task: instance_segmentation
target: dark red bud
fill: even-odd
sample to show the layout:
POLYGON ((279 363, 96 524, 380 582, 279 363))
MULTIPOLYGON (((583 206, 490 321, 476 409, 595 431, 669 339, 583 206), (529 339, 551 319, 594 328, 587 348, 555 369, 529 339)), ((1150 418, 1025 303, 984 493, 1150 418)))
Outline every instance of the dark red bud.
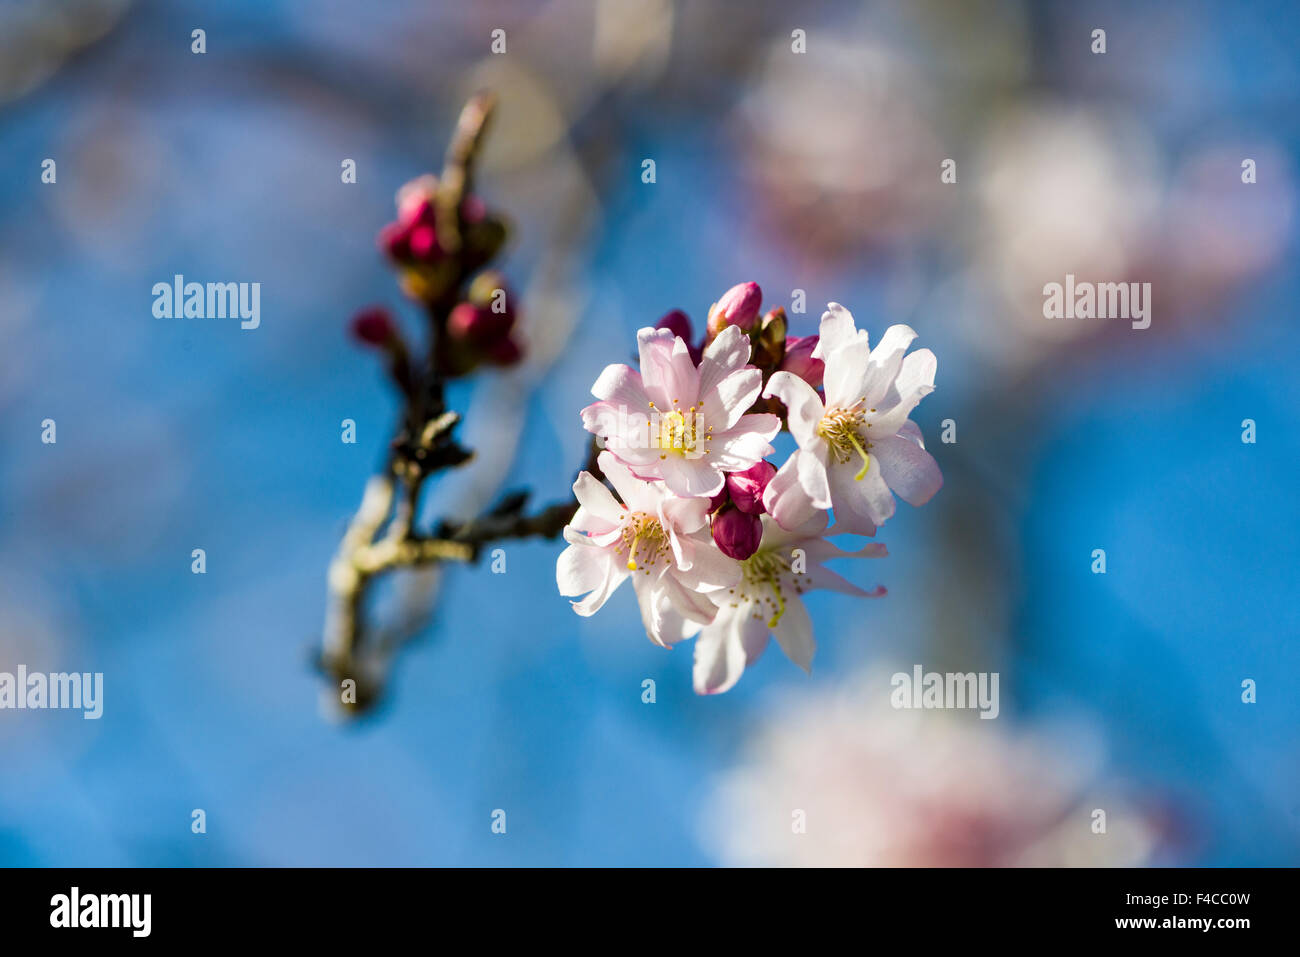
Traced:
POLYGON ((365 309, 355 314, 350 323, 350 330, 354 338, 364 344, 372 346, 383 346, 393 341, 396 335, 396 327, 391 315, 385 308, 376 306, 365 309))
POLYGON ((676 336, 680 338, 689 345, 692 337, 692 326, 689 318, 681 309, 674 309, 663 316, 656 324, 655 329, 668 329, 676 336))
POLYGON ((712 536, 721 551, 733 559, 744 560, 750 557, 758 550, 762 535, 762 523, 760 518, 735 509, 725 509, 714 516, 712 524, 712 536))

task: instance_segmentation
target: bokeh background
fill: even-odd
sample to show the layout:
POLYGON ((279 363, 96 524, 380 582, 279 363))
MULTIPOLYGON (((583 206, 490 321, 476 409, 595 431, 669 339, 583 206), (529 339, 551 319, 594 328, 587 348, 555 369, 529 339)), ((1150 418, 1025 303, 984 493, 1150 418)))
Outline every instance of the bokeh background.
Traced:
POLYGON ((1300 863, 1300 622, 1297 617, 1297 296, 1295 189, 1300 138, 1300 15, 1292 2, 1085 2, 733 3, 675 0, 452 2, 13 0, 0 6, 0 669, 103 671, 106 714, 0 711, 0 862, 10 865, 532 865, 770 863, 1300 863), (938 387, 915 415, 947 479, 928 507, 901 510, 880 533, 892 557, 840 570, 890 595, 874 603, 818 594, 810 600, 820 647, 811 679, 771 649, 726 696, 694 696, 689 646, 665 653, 645 640, 630 591, 585 621, 554 590, 555 543, 508 544, 505 576, 479 566, 445 574, 431 621, 396 660, 383 709, 355 725, 327 719, 311 659, 322 626, 325 566, 387 440, 395 404, 374 361, 346 341, 346 319, 368 303, 390 304, 417 327, 373 241, 402 182, 437 165, 461 100, 479 86, 501 97, 481 169, 481 193, 516 224, 506 270, 520 290, 530 362, 455 391, 478 464, 435 485, 426 515, 473 515, 504 488, 531 486, 539 502, 565 498, 586 445, 577 414, 602 366, 628 358, 636 328, 679 306, 697 318, 733 282, 758 280, 770 305, 808 294, 792 332, 810 334, 826 300, 842 301, 873 334, 906 321, 939 357, 938 387), (929 670, 999 671, 1003 706, 996 722, 888 709, 888 674, 920 662, 929 670), (1041 286, 1066 274, 1153 283, 1153 325, 1042 318, 1041 286), (151 286, 179 272, 196 281, 261 281, 262 325, 153 319, 151 286), (1089 832, 1094 807, 1111 812, 1106 836, 1089 832), (808 834, 791 835, 792 808, 808 812, 808 834), (343 418, 358 422, 358 444, 339 442, 343 418), (40 443, 42 419, 57 420, 58 444, 40 443), (342 159, 357 160, 358 183, 340 183, 342 159), (40 183, 44 158, 57 159, 57 184, 40 183), (507 53, 488 53, 494 28, 506 30, 507 53), (207 54, 190 53, 192 29, 206 30, 207 54), (957 160, 957 184, 939 183, 945 158, 957 160), (1107 550, 1107 574, 1091 573, 1093 548, 1107 550), (207 550, 207 575, 189 571, 196 547, 207 550), (192 809, 206 810, 207 834, 191 834, 192 809), (1106 29, 1107 53, 1091 53, 1092 29, 1106 29), (1242 680, 1257 681, 1258 703, 1241 703, 1242 680), (1240 182, 1245 157, 1257 161, 1258 183, 1240 182), (490 832, 495 808, 508 812, 506 835, 490 832), (943 419, 957 425, 956 444, 938 442, 943 419), (807 54, 791 52, 792 30, 806 30, 807 54))

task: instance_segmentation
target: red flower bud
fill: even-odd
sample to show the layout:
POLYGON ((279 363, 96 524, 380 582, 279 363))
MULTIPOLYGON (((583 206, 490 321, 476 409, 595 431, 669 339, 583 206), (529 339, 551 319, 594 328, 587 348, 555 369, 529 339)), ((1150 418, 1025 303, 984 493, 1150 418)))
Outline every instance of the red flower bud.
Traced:
POLYGON ((441 250, 438 244, 436 232, 434 226, 429 223, 419 223, 410 230, 408 243, 411 254, 415 259, 426 262, 436 260, 441 254, 441 250))
POLYGON ((511 312, 496 313, 489 307, 463 302, 453 308, 448 316, 447 325, 448 332, 453 338, 472 343, 479 346, 491 346, 506 336, 512 327, 514 318, 511 312))
POLYGON ((726 487, 736 508, 745 513, 756 516, 765 512, 762 498, 765 489, 777 470, 775 466, 764 460, 757 463, 749 469, 739 472, 731 473, 726 476, 726 487))
POLYGON ((803 379, 815 389, 822 385, 825 368, 823 360, 811 357, 819 341, 819 336, 788 337, 785 344, 785 354, 779 368, 803 379))
POLYGON ((676 336, 682 339, 685 343, 690 344, 693 330, 689 317, 680 309, 674 309, 662 317, 656 324, 655 329, 668 329, 676 336))
POLYGON ((712 536, 721 551, 730 557, 739 560, 747 559, 757 551, 762 537, 762 523, 760 518, 735 509, 726 509, 715 516, 712 523, 712 536))
POLYGON ((411 254, 409 242, 410 230, 400 223, 394 222, 384 226, 379 233, 378 241, 381 248, 391 257, 396 260, 402 260, 409 259, 411 254))
POLYGON ((522 347, 507 335, 497 340, 489 347, 488 352, 489 359, 497 366, 508 366, 513 365, 522 359, 523 354, 522 347))
POLYGON ((389 312, 382 307, 375 306, 360 311, 351 319, 350 330, 354 338, 364 344, 372 346, 384 346, 393 341, 397 332, 395 324, 389 312))

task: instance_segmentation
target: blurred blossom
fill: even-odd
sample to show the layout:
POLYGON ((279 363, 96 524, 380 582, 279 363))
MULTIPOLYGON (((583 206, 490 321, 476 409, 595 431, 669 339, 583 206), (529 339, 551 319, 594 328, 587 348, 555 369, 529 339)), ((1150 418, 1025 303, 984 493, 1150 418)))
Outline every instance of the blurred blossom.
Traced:
POLYGON ((44 0, 18 0, 0 5, 0 102, 20 97, 45 81, 70 57, 99 40, 113 28, 129 6, 129 0, 65 0, 55 3, 44 0))
MULTIPOLYGON (((977 205, 969 226, 970 255, 982 279, 992 287, 1006 308, 995 311, 1007 328, 994 337, 1000 350, 1015 342, 1022 354, 1031 355, 1043 346, 1094 332, 1095 323, 1043 321, 1043 286, 1072 274, 1080 281, 1115 282, 1149 280, 1153 277, 1136 273, 1157 234, 1160 185, 1155 145, 1137 124, 1085 110, 1044 103, 1014 111, 992 125, 976 167, 977 205)), ((982 323, 974 338, 989 341, 988 330, 982 323)))
POLYGON ((724 773, 700 820, 701 838, 726 865, 780 866, 1135 866, 1148 862, 1158 845, 1157 819, 1129 802, 1099 778, 1097 753, 1080 734, 1030 736, 1011 732, 1004 720, 982 720, 967 712, 892 709, 888 675, 878 672, 833 693, 787 701, 759 730, 751 761, 724 773), (1093 834, 1093 810, 1106 811, 1106 834, 1093 834))
POLYGON ((846 259, 865 246, 900 243, 923 234, 937 218, 943 194, 936 188, 940 147, 915 94, 925 78, 913 74, 901 60, 866 36, 856 43, 839 42, 824 32, 817 40, 816 55, 792 55, 788 37, 773 45, 750 93, 741 101, 734 122, 740 158, 763 214, 775 221, 775 233, 804 254, 846 259), (845 103, 855 104, 851 115, 846 115, 845 103))
POLYGON ((1200 308, 1213 304, 1277 264, 1286 249, 1295 215, 1295 185, 1291 160, 1278 146, 1256 142, 1218 143, 1195 152, 1180 166, 1171 183, 1164 226, 1165 238, 1160 289, 1170 306, 1200 308), (1242 183, 1242 161, 1248 157, 1255 162, 1256 183, 1242 183))

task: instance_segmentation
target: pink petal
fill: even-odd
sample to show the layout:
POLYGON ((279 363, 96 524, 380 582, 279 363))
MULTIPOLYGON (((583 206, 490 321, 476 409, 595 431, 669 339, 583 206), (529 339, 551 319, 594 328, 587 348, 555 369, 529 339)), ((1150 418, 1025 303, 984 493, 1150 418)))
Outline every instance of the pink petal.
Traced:
POLYGON ((657 403, 658 411, 664 413, 679 409, 683 411, 696 403, 699 392, 699 374, 685 344, 668 330, 645 328, 638 333, 642 381, 648 397, 657 403))

